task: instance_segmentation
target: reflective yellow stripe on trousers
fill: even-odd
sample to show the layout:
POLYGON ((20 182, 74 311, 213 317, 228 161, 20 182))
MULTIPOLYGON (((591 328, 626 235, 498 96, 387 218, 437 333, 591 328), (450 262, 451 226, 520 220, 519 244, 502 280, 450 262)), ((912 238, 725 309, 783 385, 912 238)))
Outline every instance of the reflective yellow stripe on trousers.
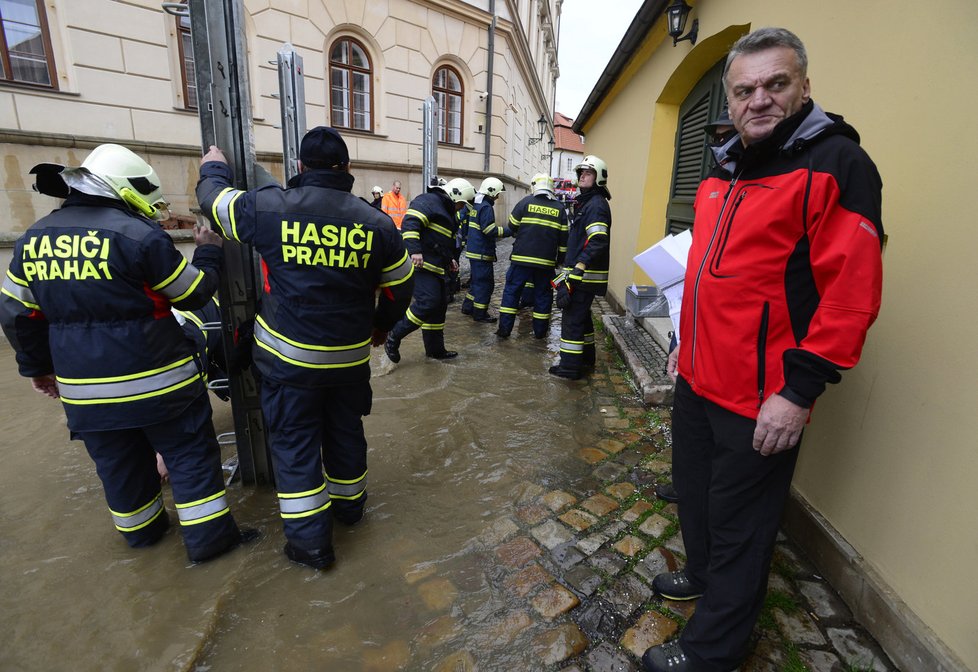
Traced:
POLYGON ((325 481, 322 486, 309 491, 297 493, 278 493, 281 518, 301 518, 310 516, 325 510, 331 505, 330 496, 326 489, 325 481))
POLYGON ((123 513, 110 510, 115 526, 120 532, 131 532, 142 528, 154 521, 164 510, 162 498, 162 490, 149 503, 133 512, 123 513))
POLYGON ((333 498, 348 500, 358 499, 362 495, 366 488, 367 483, 366 479, 367 471, 362 476, 356 479, 348 480, 343 480, 330 478, 327 473, 327 481, 329 496, 333 498))
POLYGON ((229 507, 226 496, 226 491, 222 490, 212 496, 188 503, 175 503, 181 526, 186 526, 200 524, 229 513, 229 507))

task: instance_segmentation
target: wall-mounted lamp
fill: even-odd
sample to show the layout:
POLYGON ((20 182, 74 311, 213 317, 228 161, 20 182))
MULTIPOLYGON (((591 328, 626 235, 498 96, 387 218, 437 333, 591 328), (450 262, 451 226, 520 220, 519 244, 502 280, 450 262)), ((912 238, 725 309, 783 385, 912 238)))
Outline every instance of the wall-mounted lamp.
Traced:
POLYGON ((539 135, 537 138, 530 138, 527 144, 531 146, 543 140, 542 139, 546 128, 547 121, 544 115, 542 115, 537 122, 539 135))
POLYGON ((680 37, 685 29, 687 20, 692 8, 682 0, 677 0, 666 9, 668 24, 668 34, 673 38, 675 47, 681 41, 689 40, 691 45, 695 45, 698 33, 698 19, 694 19, 690 31, 687 35, 680 37))
POLYGON ((541 155, 541 159, 551 160, 553 152, 555 145, 555 140, 553 136, 551 136, 548 142, 548 147, 549 153, 541 155))

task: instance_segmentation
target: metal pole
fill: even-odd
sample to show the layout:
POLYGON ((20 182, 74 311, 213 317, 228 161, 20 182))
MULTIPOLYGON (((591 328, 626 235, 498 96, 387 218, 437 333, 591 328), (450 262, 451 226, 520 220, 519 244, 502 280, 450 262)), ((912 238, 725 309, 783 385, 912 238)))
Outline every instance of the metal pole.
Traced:
POLYGON ((304 84, 303 71, 303 59, 288 42, 277 53, 277 61, 280 92, 279 96, 281 112, 283 143, 283 160, 286 182, 298 174, 298 156, 301 140, 306 131, 304 84))
POLYGON ((434 97, 430 96, 423 101, 423 120, 422 133, 423 137, 422 158, 422 174, 423 192, 427 191, 437 178, 437 124, 435 102, 434 97))
MULTIPOLYGON (((235 188, 246 190, 261 186, 268 176, 256 163, 252 122, 245 37, 244 7, 240 0, 188 0, 198 93, 198 105, 203 150, 214 144, 223 150, 235 172, 235 188)), ((230 373, 229 383, 239 470, 245 484, 273 483, 273 474, 266 441, 258 387, 250 371, 230 373)), ((240 327, 255 317, 259 257, 250 246, 228 241, 224 243, 224 265, 219 292, 222 316, 222 339, 227 353, 233 352, 240 327)), ((163 7, 173 14, 172 2, 163 7)), ((231 437, 221 436, 222 443, 231 437)))
POLYGON ((492 122, 493 106, 493 100, 495 33, 497 22, 495 7, 495 0, 490 0, 489 10, 492 15, 492 19, 488 30, 487 59, 486 101, 485 122, 484 170, 484 172, 489 173, 491 165, 492 122))

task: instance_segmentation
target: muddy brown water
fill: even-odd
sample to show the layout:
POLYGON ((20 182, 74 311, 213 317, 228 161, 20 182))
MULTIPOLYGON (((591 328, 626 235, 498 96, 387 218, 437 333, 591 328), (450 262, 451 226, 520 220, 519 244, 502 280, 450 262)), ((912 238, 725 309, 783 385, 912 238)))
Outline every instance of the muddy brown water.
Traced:
MULTIPOLYGON (((234 484, 228 489, 237 521, 261 528, 261 540, 206 565, 190 566, 174 529, 153 549, 130 550, 113 528, 94 467, 81 444, 69 440, 61 405, 35 393, 18 374, 10 346, 0 342, 0 391, 4 420, 0 474, 0 670, 198 670, 466 670, 529 670, 541 667, 530 642, 546 626, 525 601, 503 588, 505 571, 494 552, 519 503, 585 476, 586 466, 575 454, 598 437, 590 385, 553 379, 545 370, 556 359, 558 325, 547 340, 533 340, 527 311, 523 311, 512 338, 499 342, 491 325, 476 324, 458 314, 458 301, 450 306, 445 342, 461 354, 452 363, 424 359, 419 331, 404 340, 401 363, 393 367, 378 349, 373 352, 374 411, 365 421, 369 447, 369 497, 365 522, 353 528, 336 527, 336 565, 319 573, 289 562, 282 553, 283 539, 273 491, 234 484)), ((230 407, 212 397, 218 432, 231 429, 230 407)), ((492 307, 498 306, 502 282, 499 276, 492 307)), ((167 507, 175 520, 167 487, 167 507)))

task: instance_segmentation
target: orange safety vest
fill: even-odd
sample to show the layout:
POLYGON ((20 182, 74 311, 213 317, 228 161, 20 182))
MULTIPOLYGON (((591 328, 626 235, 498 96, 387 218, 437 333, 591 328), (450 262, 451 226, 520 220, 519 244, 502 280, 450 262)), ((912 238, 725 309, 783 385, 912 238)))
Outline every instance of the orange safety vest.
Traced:
POLYGON ((392 218, 397 228, 400 229, 402 221, 407 211, 407 201, 403 194, 396 194, 393 192, 389 192, 384 195, 382 200, 381 209, 392 218))

